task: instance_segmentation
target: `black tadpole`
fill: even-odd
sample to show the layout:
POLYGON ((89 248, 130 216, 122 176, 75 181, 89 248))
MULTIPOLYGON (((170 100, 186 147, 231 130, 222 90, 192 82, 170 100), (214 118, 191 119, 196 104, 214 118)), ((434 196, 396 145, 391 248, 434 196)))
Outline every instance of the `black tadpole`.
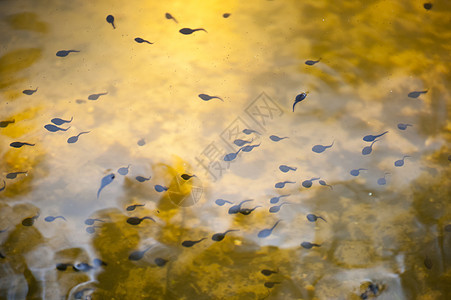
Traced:
POLYGON ((24 146, 35 146, 35 144, 28 143, 24 142, 14 142, 10 143, 10 146, 16 148, 20 148, 24 146))
POLYGON ((134 39, 137 43, 145 43, 152 44, 154 43, 147 41, 149 40, 145 40, 139 37, 138 37, 134 39))
POLYGON ((207 34, 207 31, 205 29, 201 28, 194 29, 188 28, 183 28, 179 30, 179 32, 185 35, 188 35, 193 33, 197 31, 205 31, 207 34))
POLYGON ((196 177, 196 175, 182 174, 181 177, 182 179, 187 180, 191 179, 192 177, 196 177))
POLYGON ((315 214, 308 214, 306 217, 308 221, 312 222, 316 222, 319 218, 320 219, 324 221, 327 222, 323 217, 314 215, 315 214))
POLYGON ((59 126, 65 124, 65 123, 69 123, 72 122, 73 118, 72 116, 70 120, 66 120, 59 118, 55 118, 51 119, 51 122, 54 124, 59 126))
POLYGON ((251 199, 247 199, 249 200, 245 200, 241 202, 237 205, 235 205, 229 208, 228 213, 229 214, 235 214, 239 213, 240 209, 241 211, 241 206, 245 203, 250 201, 254 201, 251 199))
POLYGON ((238 230, 227 230, 226 232, 213 234, 212 239, 214 241, 218 241, 216 242, 222 241, 225 237, 226 234, 233 231, 240 231, 238 230))
POLYGON ((171 18, 175 23, 179 23, 178 22, 170 13, 166 13, 165 15, 166 19, 170 20, 171 18))
POLYGON ((39 88, 37 88, 33 90, 29 89, 23 90, 23 94, 27 95, 31 95, 35 93, 38 89, 39 88))
POLYGON ((262 207, 260 206, 256 206, 253 208, 244 208, 240 209, 239 213, 240 213, 244 215, 249 215, 251 213, 257 208, 262 207))
POLYGON ((155 222, 156 221, 152 218, 147 216, 142 218, 135 217, 131 217, 127 219, 127 223, 131 225, 139 225, 142 221, 146 219, 151 220, 155 222))
POLYGON ((106 21, 112 25, 113 29, 115 29, 114 18, 114 16, 110 15, 109 14, 106 18, 106 21))
POLYGON ((316 145, 312 147, 312 151, 316 153, 320 153, 324 152, 327 148, 331 148, 333 146, 334 142, 333 140, 332 144, 325 146, 327 145, 316 145))
POLYGON ((281 220, 278 220, 272 227, 268 229, 264 229, 259 232, 258 235, 259 238, 265 238, 269 236, 277 225, 278 225, 281 220))
POLYGON ((18 176, 16 175, 23 174, 27 174, 27 171, 23 171, 25 172, 12 172, 7 174, 6 177, 8 179, 14 179, 18 176))
POLYGON ((13 124, 15 123, 15 119, 12 120, 0 121, 0 128, 4 128, 8 126, 9 124, 13 124))
POLYGON ((127 175, 129 171, 130 165, 126 166, 128 167, 123 167, 119 168, 117 172, 121 175, 123 175, 123 176, 127 175))
POLYGON ((39 217, 39 214, 35 215, 37 216, 30 217, 23 219, 22 224, 24 226, 32 226, 37 218, 39 217))
POLYGON ((161 258, 158 257, 154 259, 155 264, 160 267, 163 267, 168 261, 168 260, 161 258))
POLYGON ((57 52, 56 55, 56 56, 61 57, 65 57, 69 55, 70 53, 81 52, 77 50, 61 50, 57 52))
POLYGON ((433 4, 431 3, 424 3, 423 6, 426 10, 430 10, 432 8, 433 4))
POLYGON ((146 205, 144 204, 135 204, 133 205, 127 206, 126 209, 128 211, 133 211, 138 207, 142 207, 146 205))
POLYGON ((128 259, 133 261, 137 261, 143 258, 144 254, 150 249, 154 246, 151 246, 146 249, 141 251, 138 250, 133 252, 129 255, 128 259))
POLYGON ((74 136, 71 137, 67 139, 67 143, 72 144, 77 142, 80 136, 80 135, 90 133, 90 131, 85 131, 87 132, 80 132, 78 135, 74 136))
POLYGON ((221 199, 216 199, 215 201, 215 204, 219 205, 217 206, 222 206, 226 204, 226 203, 231 204, 233 203, 227 200, 221 199))
POLYGON ((182 246, 187 247, 191 247, 198 243, 200 243, 202 241, 206 239, 207 238, 202 238, 202 239, 195 241, 187 240, 182 242, 182 246))
POLYGON ((319 247, 322 245, 308 242, 303 242, 302 241, 301 246, 306 249, 310 249, 314 247, 319 247))
POLYGON ((263 269, 262 271, 261 269, 261 274, 263 274, 265 276, 269 276, 273 274, 278 273, 278 271, 275 271, 267 269, 263 269))

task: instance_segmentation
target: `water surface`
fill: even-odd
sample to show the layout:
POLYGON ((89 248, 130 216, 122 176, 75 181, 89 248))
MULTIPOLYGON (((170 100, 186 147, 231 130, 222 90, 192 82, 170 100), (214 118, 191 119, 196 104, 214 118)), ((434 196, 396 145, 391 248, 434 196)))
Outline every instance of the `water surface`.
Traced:
POLYGON ((371 284, 378 287, 377 299, 445 299, 451 295, 449 285, 451 256, 450 155, 450 63, 449 20, 451 4, 437 1, 429 11, 418 1, 254 1, 97 1, 93 4, 82 1, 55 1, 5 0, 0 3, 0 120, 0 208, 0 299, 96 299, 360 299, 371 284), (43 127, 53 119, 72 120, 63 131, 50 132, 43 127), (364 136, 384 133, 367 156, 361 150, 372 143, 363 140, 364 136), (285 204, 277 213, 270 213, 271 198, 283 195, 285 204), (228 214, 229 208, 251 198, 240 208, 256 210, 249 214, 228 214), (280 221, 268 237, 258 238, 258 233, 280 221), (314 177, 328 183, 324 186, 315 179, 307 189, 301 183, 314 177), (309 222, 306 215, 314 214, 328 221, 309 222), (292 109, 296 96, 305 92, 307 96, 292 109), (32 143, 36 146, 10 147, 12 142, 32 143), (126 223, 131 216, 143 219, 138 225, 126 223), (410 156, 400 168, 393 164, 403 156, 410 156), (311 150, 316 145, 331 146, 320 153, 311 150), (183 28, 202 29, 185 35, 178 32, 183 28), (238 153, 232 161, 224 161, 225 154, 238 153), (220 242, 211 236, 229 231, 220 242), (292 167, 288 173, 279 171, 281 164, 292 167), (183 241, 202 241, 184 248, 183 241), (237 138, 248 142, 241 147, 234 143, 237 138), (309 249, 301 246, 302 242, 318 245, 309 249), (217 198, 227 200, 223 206, 216 205, 217 198), (138 37, 154 44, 136 43, 138 37), (204 101, 199 95, 219 97, 204 101), (105 18, 114 15, 114 27, 105 18), (276 182, 291 182, 278 189, 276 182), (85 131, 74 143, 69 139, 85 131), (404 130, 398 129, 399 124, 411 124, 404 130), (48 222, 47 216, 64 216, 48 222), (413 98, 408 93, 426 91, 413 98), (275 270, 267 277, 261 270, 275 270), (349 173, 360 168, 358 177, 349 173), (6 176, 19 171, 15 179, 6 176), (126 207, 144 203, 129 211, 126 207))

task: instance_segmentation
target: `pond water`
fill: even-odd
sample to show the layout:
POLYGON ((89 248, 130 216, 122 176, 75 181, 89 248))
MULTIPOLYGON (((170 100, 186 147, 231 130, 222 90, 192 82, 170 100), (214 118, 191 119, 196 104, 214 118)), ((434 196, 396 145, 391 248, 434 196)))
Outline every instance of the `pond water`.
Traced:
POLYGON ((1 0, 0 5, 0 158, 0 299, 450 299, 451 295, 451 183, 451 107, 450 22, 451 2, 387 1, 272 0, 232 1, 61 1, 1 0))

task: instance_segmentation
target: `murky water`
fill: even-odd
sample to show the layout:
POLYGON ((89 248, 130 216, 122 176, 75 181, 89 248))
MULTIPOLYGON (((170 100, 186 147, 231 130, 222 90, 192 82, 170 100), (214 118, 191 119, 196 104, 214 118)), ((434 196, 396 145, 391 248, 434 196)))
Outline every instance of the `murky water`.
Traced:
POLYGON ((5 0, 0 2, 0 87, 0 162, 0 299, 366 299, 449 299, 451 295, 450 114, 450 2, 436 1, 430 8, 417 1, 216 1, 53 1, 5 0), (306 98, 293 107, 296 96, 306 91, 306 98), (181 28, 202 29, 191 33, 181 28), (369 135, 384 134, 374 141, 369 135))

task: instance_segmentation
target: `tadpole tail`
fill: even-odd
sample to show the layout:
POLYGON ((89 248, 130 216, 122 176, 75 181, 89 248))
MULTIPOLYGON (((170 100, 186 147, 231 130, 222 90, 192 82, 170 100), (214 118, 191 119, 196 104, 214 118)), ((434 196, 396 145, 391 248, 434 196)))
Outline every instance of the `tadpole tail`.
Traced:
POLYGON ((273 226, 270 230, 272 231, 282 220, 278 220, 273 226))

